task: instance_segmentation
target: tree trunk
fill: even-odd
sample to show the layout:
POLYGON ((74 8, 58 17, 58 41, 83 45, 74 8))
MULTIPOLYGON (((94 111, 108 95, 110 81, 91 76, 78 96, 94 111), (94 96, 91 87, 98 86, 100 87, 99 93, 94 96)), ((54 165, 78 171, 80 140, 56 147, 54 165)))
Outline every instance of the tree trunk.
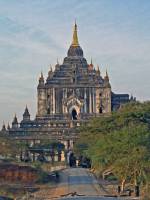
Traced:
POLYGON ((137 179, 135 175, 134 181, 134 185, 137 186, 137 179))
POLYGON ((139 187, 137 182, 137 178, 136 175, 134 180, 135 188, 135 197, 139 197, 140 193, 139 187))
POLYGON ((121 192, 124 192, 125 185, 125 181, 127 180, 123 179, 122 178, 121 185, 121 192))

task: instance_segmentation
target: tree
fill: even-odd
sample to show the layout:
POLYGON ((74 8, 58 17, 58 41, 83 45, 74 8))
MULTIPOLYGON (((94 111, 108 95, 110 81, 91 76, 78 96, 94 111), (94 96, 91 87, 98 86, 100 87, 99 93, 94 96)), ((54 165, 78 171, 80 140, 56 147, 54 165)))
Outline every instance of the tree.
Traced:
POLYGON ((15 159, 16 155, 17 155, 18 149, 14 140, 10 139, 10 138, 5 136, 1 136, 0 138, 0 142, 1 146, 0 155, 5 158, 8 158, 15 159))
POLYGON ((133 102, 135 103, 130 103, 123 106, 116 112, 112 113, 111 116, 95 118, 88 123, 86 127, 81 127, 79 140, 77 141, 76 148, 81 153, 86 153, 91 159, 93 168, 97 171, 102 175, 106 172, 113 173, 117 177, 120 182, 122 191, 124 190, 125 185, 126 181, 134 182, 135 186, 136 186, 145 179, 146 171, 149 165, 150 141, 150 102, 141 103, 137 102, 133 102))

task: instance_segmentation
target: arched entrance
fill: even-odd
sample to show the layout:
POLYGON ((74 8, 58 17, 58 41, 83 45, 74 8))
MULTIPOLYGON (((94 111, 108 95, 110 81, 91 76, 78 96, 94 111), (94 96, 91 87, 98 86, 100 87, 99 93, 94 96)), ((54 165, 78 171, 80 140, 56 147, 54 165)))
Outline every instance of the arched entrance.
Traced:
POLYGON ((77 120, 77 113, 75 109, 73 109, 72 112, 72 118, 73 120, 77 120))

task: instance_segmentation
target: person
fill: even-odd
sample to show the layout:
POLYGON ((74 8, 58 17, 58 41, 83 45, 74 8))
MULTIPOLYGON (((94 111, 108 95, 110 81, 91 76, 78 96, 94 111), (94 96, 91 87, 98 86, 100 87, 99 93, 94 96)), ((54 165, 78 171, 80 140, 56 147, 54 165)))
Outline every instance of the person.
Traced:
POLYGON ((69 159, 69 166, 72 167, 76 167, 76 158, 73 153, 71 153, 69 159))

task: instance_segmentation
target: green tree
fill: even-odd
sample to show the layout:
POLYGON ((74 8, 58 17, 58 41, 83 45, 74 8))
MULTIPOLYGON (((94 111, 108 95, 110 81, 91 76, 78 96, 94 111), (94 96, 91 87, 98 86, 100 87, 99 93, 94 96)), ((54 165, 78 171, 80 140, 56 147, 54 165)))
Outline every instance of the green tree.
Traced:
POLYGON ((1 146, 0 155, 5 158, 8 158, 15 159, 18 151, 18 149, 14 140, 10 139, 10 138, 5 136, 1 136, 0 138, 0 142, 1 146))
POLYGON ((75 150, 79 153, 83 153, 88 155, 92 161, 92 167, 100 174, 109 173, 113 173, 117 177, 120 182, 122 191, 123 192, 126 181, 130 181, 136 185, 145 180, 146 175, 146 171, 149 165, 150 141, 150 131, 149 127, 150 123, 150 102, 141 103, 137 102, 133 102, 135 103, 130 103, 123 106, 116 112, 112 113, 112 115, 106 117, 102 117, 96 118, 90 121, 85 127, 81 127, 79 140, 77 141, 75 150))

